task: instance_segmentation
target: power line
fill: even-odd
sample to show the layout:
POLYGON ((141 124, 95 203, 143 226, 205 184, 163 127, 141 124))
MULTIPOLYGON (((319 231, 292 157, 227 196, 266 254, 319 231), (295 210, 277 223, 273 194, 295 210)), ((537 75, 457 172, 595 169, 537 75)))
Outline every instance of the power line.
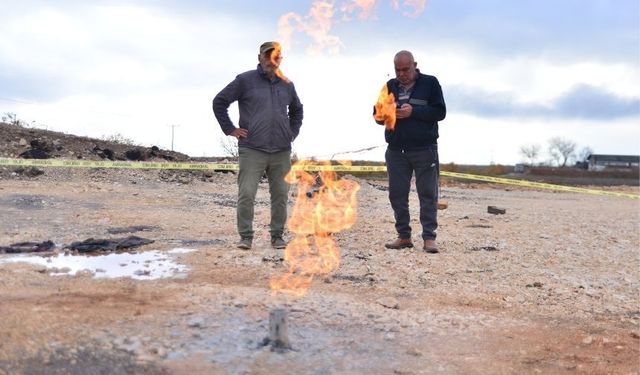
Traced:
POLYGON ((27 101, 19 100, 15 99, 7 98, 0 97, 0 101, 15 102, 15 103, 28 104, 36 104, 38 103, 27 101))
POLYGON ((335 156, 339 155, 348 154, 354 154, 372 150, 377 148, 384 147, 387 145, 385 144, 381 145, 378 145, 365 148, 356 150, 352 150, 334 153, 331 154, 317 155, 313 157, 320 158, 324 156, 328 156, 331 155, 330 160, 333 160, 335 156))

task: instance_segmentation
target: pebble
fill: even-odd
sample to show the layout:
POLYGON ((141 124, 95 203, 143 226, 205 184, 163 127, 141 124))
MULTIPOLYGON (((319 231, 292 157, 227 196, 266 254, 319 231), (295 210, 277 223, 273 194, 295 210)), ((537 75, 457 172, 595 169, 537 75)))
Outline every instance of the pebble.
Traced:
POLYGON ((200 328, 204 326, 205 324, 204 318, 200 317, 191 317, 187 323, 188 327, 193 328, 200 328))
POLYGON ((390 297, 384 297, 377 300, 377 303, 387 308, 394 309, 399 309, 400 307, 399 303, 396 298, 390 297))

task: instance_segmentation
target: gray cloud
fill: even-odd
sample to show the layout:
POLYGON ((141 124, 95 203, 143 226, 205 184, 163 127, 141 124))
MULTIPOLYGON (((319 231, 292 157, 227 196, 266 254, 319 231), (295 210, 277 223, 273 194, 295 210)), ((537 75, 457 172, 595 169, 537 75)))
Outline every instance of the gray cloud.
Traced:
POLYGON ((625 117, 640 116, 640 98, 625 98, 592 86, 586 85, 577 85, 568 93, 557 100, 554 105, 556 114, 562 117, 574 117, 588 119, 604 120, 625 117))
POLYGON ((637 64, 640 51, 640 17, 640 2, 633 0, 604 0, 594 1, 572 0, 521 0, 515 1, 499 0, 470 1, 466 0, 450 0, 439 2, 429 2, 420 27, 416 33, 434 44, 461 45, 480 54, 502 58, 520 56, 534 56, 557 61, 579 61, 586 59, 607 62, 619 61, 637 64))
POLYGON ((559 97, 550 105, 546 105, 534 103, 518 103, 513 94, 506 92, 491 92, 460 85, 449 86, 445 90, 445 98, 447 103, 448 111, 465 113, 483 117, 551 118, 570 118, 588 120, 611 120, 620 118, 640 116, 640 98, 626 98, 593 86, 581 84, 573 87, 565 94, 559 97))

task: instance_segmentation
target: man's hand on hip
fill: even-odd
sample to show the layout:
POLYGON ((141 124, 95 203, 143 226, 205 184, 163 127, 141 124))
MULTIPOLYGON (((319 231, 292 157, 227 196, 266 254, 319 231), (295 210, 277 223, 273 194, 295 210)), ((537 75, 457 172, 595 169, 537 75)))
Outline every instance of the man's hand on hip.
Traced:
POLYGON ((232 131, 229 135, 229 136, 233 136, 237 138, 238 139, 247 137, 248 133, 247 129, 240 128, 236 128, 236 129, 232 131))

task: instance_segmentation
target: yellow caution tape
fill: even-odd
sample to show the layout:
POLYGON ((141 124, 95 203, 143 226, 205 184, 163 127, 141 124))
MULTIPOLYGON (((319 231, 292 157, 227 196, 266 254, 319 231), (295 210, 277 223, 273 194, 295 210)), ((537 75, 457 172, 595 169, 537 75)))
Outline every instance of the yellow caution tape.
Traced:
MULTIPOLYGON (((0 158, 0 166, 23 166, 46 167, 89 168, 134 169, 190 170, 237 171, 239 165, 224 163, 189 163, 155 162, 109 161, 74 160, 54 159, 18 159, 0 158)), ((502 178, 453 172, 441 171, 441 176, 511 185, 551 190, 620 197, 635 199, 640 199, 640 195, 636 194, 606 191, 543 183, 524 180, 502 178)), ((293 165, 292 170, 304 170, 312 172, 325 171, 348 172, 386 172, 386 166, 317 165, 293 165)))
MULTIPOLYGON (((213 170, 218 171, 223 170, 238 171, 238 164, 222 163, 185 163, 163 162, 144 162, 122 161, 102 161, 80 160, 48 159, 18 159, 0 158, 0 166, 23 166, 46 167, 87 168, 135 169, 166 169, 189 170, 213 170)), ((386 172, 386 166, 359 166, 337 165, 293 165, 292 170, 304 170, 313 172, 324 171, 349 172, 386 172)))
POLYGON ((238 170, 238 164, 192 163, 156 162, 107 161, 75 160, 53 159, 16 159, 0 158, 0 166, 23 166, 46 167, 86 168, 134 169, 164 169, 169 170, 173 169, 184 170, 238 170))
POLYGON ((640 199, 640 195, 636 194, 616 192, 582 188, 544 183, 524 180, 510 179, 488 176, 466 174, 462 173, 441 171, 440 174, 444 176, 481 181, 512 185, 528 187, 551 190, 573 192, 590 194, 611 196, 622 197, 634 199, 640 199))

